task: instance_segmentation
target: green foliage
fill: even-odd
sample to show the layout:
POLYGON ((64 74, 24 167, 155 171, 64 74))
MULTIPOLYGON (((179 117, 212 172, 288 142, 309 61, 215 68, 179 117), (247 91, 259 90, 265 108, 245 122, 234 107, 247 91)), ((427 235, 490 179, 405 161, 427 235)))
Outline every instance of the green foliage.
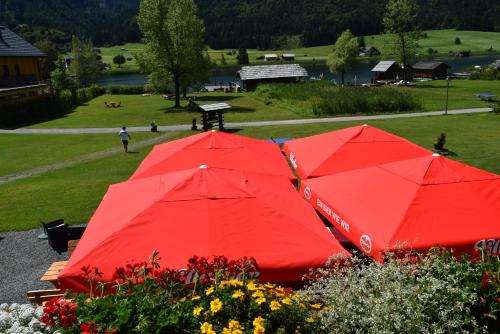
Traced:
POLYGON ((271 284, 261 284, 249 278, 249 274, 257 271, 255 260, 247 258, 229 262, 224 256, 209 259, 195 257, 190 260, 184 273, 166 268, 160 268, 158 255, 155 251, 149 263, 130 264, 116 269, 113 283, 102 284, 98 282, 100 274, 97 268, 83 267, 84 272, 91 287, 96 288, 91 293, 72 296, 74 301, 60 299, 50 301, 44 308, 43 322, 65 334, 85 332, 90 333, 203 333, 211 334, 220 333, 250 334, 254 333, 293 333, 298 330, 302 333, 323 333, 319 327, 318 320, 325 311, 322 307, 297 293, 288 292, 284 288, 271 284), (100 294, 113 284, 113 293, 102 295, 100 294))
POLYGON ((270 49, 275 50, 284 50, 297 49, 302 47, 301 36, 302 35, 278 35, 280 36, 276 36, 271 39, 270 49))
POLYGON ((108 86, 104 87, 105 89, 105 93, 107 94, 120 95, 136 95, 143 94, 144 92, 144 87, 142 86, 116 85, 118 86, 108 86))
POLYGON ((384 264, 364 261, 356 257, 340 265, 332 260, 328 266, 315 273, 319 279, 307 289, 308 294, 316 296, 326 305, 334 310, 322 318, 324 327, 335 333, 352 333, 354 327, 358 333, 382 332, 387 333, 443 333, 490 332, 495 331, 499 328, 500 294, 500 264, 499 257, 478 254, 457 260, 453 254, 436 248, 427 254, 412 253, 405 256, 398 255, 393 257, 389 254, 384 264))
POLYGON ((50 78, 50 73, 55 70, 59 55, 59 51, 57 45, 46 38, 45 40, 40 40, 34 43, 34 46, 46 54, 46 57, 40 58, 40 67, 42 74, 42 78, 50 78))
MULTIPOLYGON (((386 33, 391 34, 387 36, 388 47, 385 53, 394 56, 399 63, 406 67, 416 54, 418 47, 418 39, 422 36, 416 29, 415 23, 417 19, 418 7, 415 0, 389 0, 383 20, 386 33)), ((404 81, 408 81, 405 76, 404 81)), ((403 72, 406 77, 406 71, 403 72)))
POLYGON ((456 37, 454 41, 455 46, 456 45, 460 45, 461 43, 461 39, 458 37, 456 37))
POLYGON ((208 57, 204 53, 205 49, 204 40, 204 24, 197 16, 197 9, 193 0, 141 0, 138 22, 147 42, 143 52, 138 55, 140 66, 149 73, 156 73, 156 77, 167 74, 173 81, 175 96, 175 106, 180 108, 180 90, 188 87, 197 82, 206 80, 211 63, 208 57))
POLYGON ((238 64, 242 65, 246 65, 249 64, 249 57, 246 48, 242 47, 238 50, 237 58, 238 62, 238 64))
POLYGON ((125 64, 127 60, 126 59, 123 55, 119 54, 113 57, 113 63, 119 65, 117 66, 121 67, 121 65, 125 64))
POLYGON ((259 85, 255 94, 263 99, 289 101, 307 101, 311 103, 315 115, 337 115, 362 113, 367 114, 374 113, 397 112, 420 110, 422 107, 418 100, 408 92, 394 87, 377 87, 373 88, 357 87, 340 87, 334 86, 328 82, 309 82, 305 83, 292 85, 288 84, 279 84, 259 85))
POLYGON ((51 87, 58 95, 60 91, 71 89, 76 89, 76 83, 72 77, 69 74, 65 66, 64 61, 62 57, 60 57, 57 62, 56 67, 50 74, 51 80, 51 87))
POLYGON ((344 83, 344 75, 348 66, 352 63, 359 52, 359 46, 357 38, 349 31, 351 30, 345 30, 337 40, 332 53, 329 56, 327 63, 329 67, 332 72, 340 72, 342 75, 342 86, 344 83))
POLYGON ((100 75, 103 69, 103 64, 98 58, 98 54, 95 50, 91 41, 83 42, 79 40, 76 36, 73 36, 72 45, 72 51, 74 58, 70 67, 70 71, 75 74, 78 85, 86 87, 95 82, 100 75))
POLYGON ((484 70, 485 71, 479 72, 472 72, 469 79, 472 80, 500 80, 500 74, 497 68, 489 67, 484 70))

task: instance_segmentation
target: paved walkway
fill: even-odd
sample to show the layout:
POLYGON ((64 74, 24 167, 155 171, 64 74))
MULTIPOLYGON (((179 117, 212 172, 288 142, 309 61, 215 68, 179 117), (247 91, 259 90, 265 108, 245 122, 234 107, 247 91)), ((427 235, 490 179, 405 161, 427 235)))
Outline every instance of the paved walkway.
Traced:
MULTIPOLYGON (((0 176, 0 186, 6 183, 39 175, 48 172, 58 170, 88 162, 111 156, 119 153, 124 154, 122 146, 110 149, 92 153, 74 159, 68 160, 53 164, 39 167, 23 171, 16 174, 4 176, 0 176)), ((137 142, 129 145, 129 150, 132 150, 155 144, 162 142, 176 135, 175 131, 163 134, 153 138, 137 142)))
MULTIPOLYGON (((264 121, 225 123, 225 128, 254 127, 266 126, 289 125, 340 122, 391 119, 421 117, 443 115, 445 111, 435 111, 433 112, 405 113, 397 114, 362 116, 355 116, 327 118, 300 119, 292 120, 264 121)), ((0 133, 5 134, 85 134, 118 133, 119 127, 113 128, 85 128, 63 129, 29 129, 25 128, 12 130, 4 130, 0 129, 0 133)), ((449 110, 448 114, 453 115, 462 114, 491 112, 492 108, 475 108, 471 109, 465 109, 449 110)), ((163 132, 191 130, 191 125, 173 125, 171 126, 159 126, 158 130, 163 132)), ((127 127, 128 132, 149 132, 151 127, 127 127)))

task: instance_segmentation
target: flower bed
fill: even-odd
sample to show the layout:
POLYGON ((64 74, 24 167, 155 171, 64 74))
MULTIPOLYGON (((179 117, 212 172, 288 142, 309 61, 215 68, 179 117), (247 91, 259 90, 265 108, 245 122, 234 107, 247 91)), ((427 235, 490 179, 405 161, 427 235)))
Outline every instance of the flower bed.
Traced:
POLYGON ((46 327, 40 320, 43 314, 43 311, 41 307, 34 307, 29 304, 20 304, 15 303, 11 304, 0 304, 0 333, 11 334, 34 334, 53 333, 52 329, 46 327))

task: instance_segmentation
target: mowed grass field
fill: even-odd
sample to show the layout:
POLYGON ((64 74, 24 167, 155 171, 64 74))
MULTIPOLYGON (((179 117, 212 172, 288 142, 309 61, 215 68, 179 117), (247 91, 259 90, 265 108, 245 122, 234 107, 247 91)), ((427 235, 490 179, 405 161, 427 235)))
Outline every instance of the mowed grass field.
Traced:
MULTIPOLYGON (((110 184, 127 180, 150 150, 151 146, 136 150, 137 154, 125 154, 121 152, 109 157, 5 184, 0 184, 0 211, 2 215, 0 222, 0 232, 36 228, 40 218, 47 220, 63 218, 70 224, 87 223, 97 207, 110 184)), ((500 152, 498 143, 500 142, 500 116, 488 112, 488 114, 456 115, 373 121, 369 124, 407 138, 431 150, 436 137, 442 132, 447 133, 447 148, 455 154, 452 158, 495 173, 500 173, 500 152)), ((38 164, 53 151, 61 150, 61 144, 56 139, 47 140, 45 135, 9 135, 0 137, 1 156, 4 170, 15 171, 29 167, 26 165, 20 166, 16 159, 29 158, 30 154, 40 154, 34 160, 38 164), (21 152, 22 144, 31 146, 28 151, 21 152), (2 158, 9 155, 9 159, 2 158)), ((258 138, 301 137, 367 123, 363 122, 329 123, 287 126, 274 126, 236 129, 238 134, 258 138)), ((76 138, 81 143, 89 142, 90 148, 78 148, 85 151, 99 150, 117 140, 115 134, 97 136, 92 141, 105 143, 102 147, 98 144, 76 138)), ((59 135, 61 142, 72 145, 68 135, 59 135)), ((51 158, 53 160, 71 158, 72 154, 51 158)), ((177 137, 192 135, 192 131, 181 132, 177 137)), ((114 147, 120 147, 121 143, 117 142, 114 147)), ((148 137, 153 134, 143 134, 148 137)))
MULTIPOLYGON (((469 50, 474 54, 486 54, 491 46, 494 54, 500 54, 500 32, 460 31, 452 29, 444 30, 428 30, 422 32, 427 34, 427 38, 423 38, 419 40, 419 49, 418 53, 423 56, 427 55, 429 47, 436 51, 439 56, 454 54, 459 51, 469 50), (455 45, 455 37, 460 37, 461 44, 455 45)), ((143 49, 143 45, 139 43, 131 43, 120 46, 115 46, 101 49, 103 61, 111 65, 112 69, 109 73, 116 74, 123 73, 138 72, 138 67, 133 56, 139 51, 143 49), (119 67, 112 62, 113 57, 120 53, 127 58, 132 58, 134 59, 119 67)), ((248 49, 250 63, 254 65, 271 63, 256 59, 266 54, 273 53, 280 55, 284 53, 293 53, 296 57, 296 62, 302 63, 325 62, 332 51, 334 41, 329 45, 299 48, 286 50, 264 50, 248 49)), ((219 66, 233 66, 237 64, 236 53, 238 49, 228 49, 218 50, 208 49, 208 52, 213 62, 219 66), (223 54, 226 64, 223 64, 222 56, 223 54)), ((376 35, 365 36, 365 43, 369 46, 374 46, 383 52, 386 51, 387 43, 387 36, 382 34, 376 35)))
MULTIPOLYGON (((166 100, 157 95, 145 97, 138 95, 103 95, 77 108, 72 112, 62 117, 41 123, 30 125, 29 128, 78 128, 99 127, 148 126, 153 120, 159 125, 190 124, 194 117, 200 125, 200 114, 196 112, 187 112, 185 108, 178 110, 173 108, 174 102, 166 100), (105 108, 105 101, 122 101, 122 108, 105 108)), ((310 118, 317 117, 312 111, 312 100, 298 101, 291 101, 274 99, 270 100, 264 99, 253 93, 202 93, 196 94, 198 103, 202 104, 206 103, 227 102, 232 106, 231 112, 225 113, 225 122, 242 122, 310 118)), ((453 80, 450 85, 449 92, 449 109, 454 109, 488 107, 491 103, 480 101, 475 94, 480 93, 488 93, 500 96, 500 81, 483 81, 453 80)), ((422 105, 422 111, 437 111, 445 109, 446 91, 446 81, 434 81, 427 83, 420 83, 413 87, 399 87, 394 89, 404 89, 415 95, 422 105)), ((184 108, 188 102, 184 100, 183 104, 184 108)), ((378 89, 374 87, 365 89, 378 89)))

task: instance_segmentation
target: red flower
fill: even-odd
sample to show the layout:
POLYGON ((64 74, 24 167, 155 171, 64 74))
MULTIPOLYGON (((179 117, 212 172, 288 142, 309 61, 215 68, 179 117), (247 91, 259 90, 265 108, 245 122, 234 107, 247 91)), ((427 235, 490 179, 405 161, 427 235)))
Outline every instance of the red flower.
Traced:
POLYGON ((483 275, 483 277, 480 283, 482 287, 484 287, 486 288, 490 286, 489 272, 488 274, 488 272, 484 272, 483 275))

